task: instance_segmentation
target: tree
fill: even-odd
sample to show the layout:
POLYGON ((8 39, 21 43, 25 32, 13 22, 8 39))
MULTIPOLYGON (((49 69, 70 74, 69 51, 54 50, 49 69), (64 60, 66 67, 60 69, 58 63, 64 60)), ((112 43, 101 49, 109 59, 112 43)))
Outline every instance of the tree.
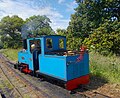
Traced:
POLYGON ((113 22, 109 21, 107 21, 98 28, 94 30, 94 31, 90 36, 90 37, 85 39, 84 41, 84 45, 85 44, 91 49, 93 49, 100 53, 104 55, 108 55, 109 53, 120 54, 120 22, 118 22, 117 20, 113 22))
POLYGON ((17 16, 18 15, 13 15, 12 17, 8 16, 5 17, 1 19, 0 24, 0 30, 1 40, 3 43, 4 48, 8 48, 9 47, 13 48, 17 48, 21 46, 21 41, 20 43, 21 37, 20 31, 21 33, 21 27, 24 23, 23 19, 17 16))
POLYGON ((66 36, 67 32, 65 29, 61 29, 59 28, 56 30, 58 35, 66 36))
POLYGON ((111 21, 115 21, 116 20, 120 21, 120 5, 119 0, 76 0, 77 4, 78 2, 78 7, 74 10, 76 11, 75 13, 71 15, 71 21, 69 23, 68 29, 67 27, 68 32, 72 33, 73 36, 78 36, 82 38, 84 41, 84 38, 89 37, 89 36, 94 30, 95 29, 97 28, 107 20, 111 21))
POLYGON ((22 37, 25 38, 29 36, 31 34, 35 36, 37 36, 40 35, 38 36, 43 35, 49 35, 54 34, 54 33, 50 25, 51 22, 49 18, 45 16, 39 16, 41 15, 35 16, 36 15, 32 16, 26 19, 26 22, 24 26, 23 24, 22 31, 22 37))
MULTIPOLYGON (((69 40, 70 44, 75 41, 71 41, 75 38, 75 40, 78 40, 79 37, 79 42, 82 42, 78 44, 81 44, 81 43, 85 44, 90 47, 93 46, 93 48, 97 51, 102 54, 109 54, 110 52, 115 53, 119 53, 120 49, 119 47, 120 40, 118 37, 120 34, 119 30, 120 14, 120 5, 119 0, 76 0, 76 1, 78 5, 79 6, 75 9, 75 13, 71 15, 71 19, 69 23, 69 25, 67 29, 67 32, 70 32, 66 35, 71 35, 69 36, 69 40), (117 29, 112 29, 115 28, 117 29), (114 39, 111 39, 112 38, 114 39)), ((73 46, 69 48, 71 48, 75 46, 77 44, 73 44, 73 46)), ((77 47, 78 50, 79 46, 79 45, 75 47, 77 47)))

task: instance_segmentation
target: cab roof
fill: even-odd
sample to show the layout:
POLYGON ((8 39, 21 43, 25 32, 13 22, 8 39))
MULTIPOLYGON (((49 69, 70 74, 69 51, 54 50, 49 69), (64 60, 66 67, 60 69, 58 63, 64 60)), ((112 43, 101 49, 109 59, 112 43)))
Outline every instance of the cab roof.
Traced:
POLYGON ((27 38, 30 40, 42 38, 44 38, 49 37, 47 38, 52 37, 61 37, 66 38, 66 36, 56 35, 43 35, 39 37, 27 38))

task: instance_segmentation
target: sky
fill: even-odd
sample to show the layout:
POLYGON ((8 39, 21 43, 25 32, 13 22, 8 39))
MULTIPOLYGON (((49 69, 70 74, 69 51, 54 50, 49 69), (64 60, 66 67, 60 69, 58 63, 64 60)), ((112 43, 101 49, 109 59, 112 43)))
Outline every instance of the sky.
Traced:
POLYGON ((58 28, 65 29, 66 29, 69 24, 71 13, 72 15, 75 11, 74 10, 75 7, 76 9, 77 5, 75 1, 76 0, 0 0, 0 19, 1 19, 6 16, 9 15, 9 16, 16 15, 17 15, 25 20, 25 19, 31 17, 29 16, 38 15, 46 15, 49 19, 50 17, 50 19, 52 23, 50 24, 54 31, 58 28))

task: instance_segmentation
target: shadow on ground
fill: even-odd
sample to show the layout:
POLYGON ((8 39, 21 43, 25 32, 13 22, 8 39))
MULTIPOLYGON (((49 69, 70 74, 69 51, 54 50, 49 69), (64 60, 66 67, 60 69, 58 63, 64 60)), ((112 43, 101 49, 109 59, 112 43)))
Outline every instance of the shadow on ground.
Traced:
POLYGON ((82 86, 84 87, 81 86, 75 90, 78 91, 83 92, 86 91, 91 90, 95 90, 100 87, 107 83, 108 83, 107 79, 106 79, 103 77, 94 75, 90 75, 90 83, 86 85, 82 86))
MULTIPOLYGON (((95 90, 100 87, 109 82, 104 78, 99 76, 94 75, 90 75, 90 83, 86 85, 81 85, 76 89, 73 91, 77 92, 82 92, 90 90, 95 90)), ((42 82, 46 81, 55 85, 65 88, 64 84, 56 80, 44 78, 42 81, 44 81, 42 82)))

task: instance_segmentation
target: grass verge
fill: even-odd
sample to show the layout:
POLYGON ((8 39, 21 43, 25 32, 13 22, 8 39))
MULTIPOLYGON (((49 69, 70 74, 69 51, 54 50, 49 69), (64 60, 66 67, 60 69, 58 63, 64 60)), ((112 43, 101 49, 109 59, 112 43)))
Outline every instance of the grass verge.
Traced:
POLYGON ((5 55, 3 56, 5 56, 10 60, 15 61, 13 62, 17 62, 18 58, 18 51, 22 50, 20 49, 3 49, 5 50, 0 50, 1 53, 5 55))
POLYGON ((120 57, 112 56, 110 56, 106 57, 101 55, 97 53, 91 52, 90 55, 90 65, 91 73, 94 75, 105 78, 110 83, 120 83, 120 57))

